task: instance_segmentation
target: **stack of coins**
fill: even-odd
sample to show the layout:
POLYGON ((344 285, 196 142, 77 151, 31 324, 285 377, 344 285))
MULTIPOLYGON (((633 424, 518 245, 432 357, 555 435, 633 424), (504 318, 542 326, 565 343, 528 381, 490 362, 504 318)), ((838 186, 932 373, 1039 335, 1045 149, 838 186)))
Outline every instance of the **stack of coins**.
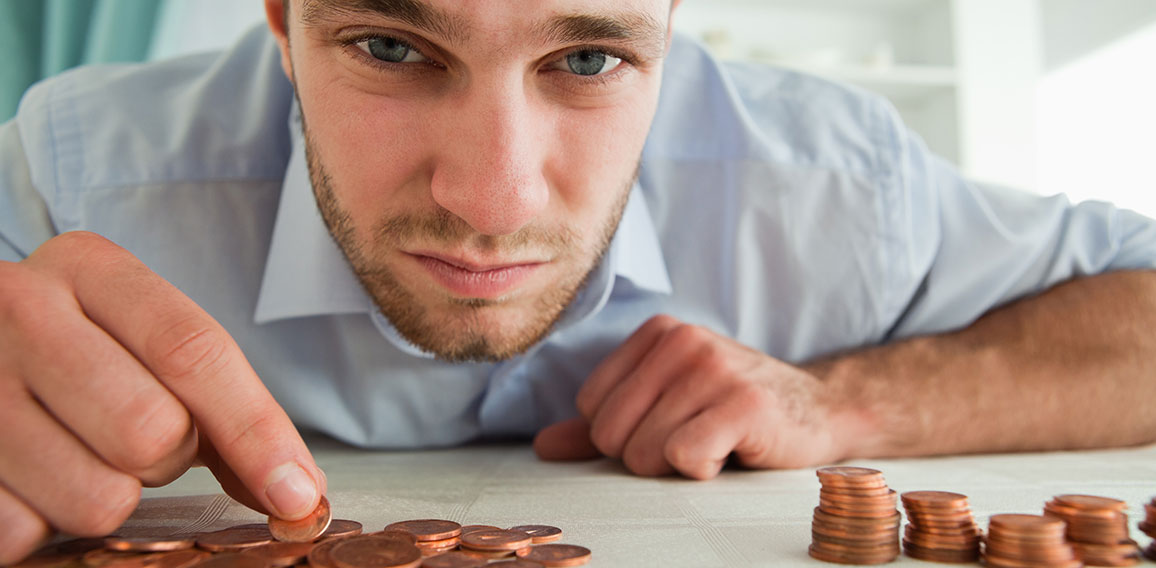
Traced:
POLYGON ((922 560, 951 563, 969 563, 977 561, 980 555, 981 532, 975 522, 966 495, 939 491, 915 491, 903 493, 901 497, 908 520, 904 533, 903 546, 907 555, 922 560))
POLYGON ((1013 514, 999 514, 991 517, 982 559, 984 564, 990 568, 1023 568, 1027 566, 1042 568, 1080 568, 1084 566, 1065 539, 1065 523, 1061 519, 1039 515, 1013 514))
POLYGON ((809 550, 810 556, 823 561, 847 564, 881 564, 894 560, 900 554, 899 537, 900 514, 896 507, 897 501, 896 492, 888 488, 881 472, 872 469, 855 467, 826 467, 816 471, 821 483, 820 504, 814 511, 812 530, 813 539, 809 550))
POLYGON ((1153 498, 1151 502, 1145 505, 1146 515, 1145 520, 1139 523, 1138 528, 1145 534, 1154 539, 1146 549, 1145 554, 1149 559, 1156 560, 1156 498, 1153 498))
POLYGON ((1126 514, 1127 504, 1122 500, 1086 495, 1060 495, 1045 504, 1044 514, 1062 519, 1067 523, 1066 536, 1076 554, 1085 564, 1096 566, 1127 566, 1137 564, 1140 559, 1140 548, 1130 537, 1126 514))

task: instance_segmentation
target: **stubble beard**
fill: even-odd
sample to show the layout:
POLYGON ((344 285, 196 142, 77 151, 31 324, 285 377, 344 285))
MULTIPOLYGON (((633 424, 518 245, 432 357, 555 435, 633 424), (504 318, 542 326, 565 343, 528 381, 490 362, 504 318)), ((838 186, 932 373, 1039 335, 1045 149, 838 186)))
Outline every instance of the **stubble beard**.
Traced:
POLYGON ((322 217, 335 241, 342 250, 361 284, 381 312, 407 341, 440 359, 451 362, 496 362, 520 355, 548 335, 606 254, 626 206, 631 188, 637 177, 637 167, 619 190, 619 197, 591 245, 586 247, 573 229, 563 226, 551 231, 530 227, 513 234, 495 237, 477 233, 464 220, 441 208, 428 214, 406 214, 382 218, 375 223, 371 243, 360 242, 351 216, 339 201, 331 177, 319 157, 308 129, 303 123, 308 169, 315 197, 322 217), (573 266, 563 278, 532 300, 533 308, 524 321, 510 321, 518 318, 496 318, 492 315, 504 309, 503 300, 445 298, 437 300, 441 311, 450 311, 446 316, 434 314, 406 289, 386 263, 375 258, 375 251, 399 250, 401 243, 419 236, 425 242, 451 244, 469 242, 477 250, 513 252, 526 247, 555 252, 554 262, 573 266), (503 321, 502 329, 494 329, 493 320, 503 321))

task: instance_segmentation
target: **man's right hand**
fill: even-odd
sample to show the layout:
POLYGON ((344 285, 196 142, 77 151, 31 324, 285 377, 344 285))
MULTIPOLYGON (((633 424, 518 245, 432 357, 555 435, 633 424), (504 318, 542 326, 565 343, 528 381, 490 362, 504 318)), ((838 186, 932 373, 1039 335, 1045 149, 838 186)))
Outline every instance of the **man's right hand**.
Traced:
POLYGON ((113 532, 135 509, 142 486, 158 486, 174 480, 198 460, 210 467, 228 494, 254 508, 286 519, 299 519, 313 510, 326 488, 324 477, 286 414, 273 399, 226 330, 196 304, 122 248, 92 233, 66 233, 48 241, 21 263, 0 262, 0 528, 0 565, 17 561, 33 551, 54 529, 84 537, 113 532))

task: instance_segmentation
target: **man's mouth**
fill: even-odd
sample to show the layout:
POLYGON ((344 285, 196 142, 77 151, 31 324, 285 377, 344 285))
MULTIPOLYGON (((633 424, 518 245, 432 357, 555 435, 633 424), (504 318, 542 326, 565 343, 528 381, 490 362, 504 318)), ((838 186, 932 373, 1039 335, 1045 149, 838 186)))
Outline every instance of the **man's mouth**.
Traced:
POLYGON ((477 263, 447 256, 425 253, 410 254, 437 282, 452 294, 464 299, 497 299, 513 292, 542 267, 547 263, 539 261, 531 261, 488 263, 477 263))

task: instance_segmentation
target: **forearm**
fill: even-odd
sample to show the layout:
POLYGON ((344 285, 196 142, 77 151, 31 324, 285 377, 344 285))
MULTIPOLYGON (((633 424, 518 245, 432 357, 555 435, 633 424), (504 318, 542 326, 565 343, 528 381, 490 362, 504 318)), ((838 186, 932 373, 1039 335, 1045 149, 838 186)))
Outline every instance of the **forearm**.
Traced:
POLYGON ((1156 441, 1156 272, 1120 272, 1075 280, 992 311, 966 329, 947 334, 917 338, 833 358, 805 366, 825 382, 846 458, 1084 448, 1131 445, 1156 441))

